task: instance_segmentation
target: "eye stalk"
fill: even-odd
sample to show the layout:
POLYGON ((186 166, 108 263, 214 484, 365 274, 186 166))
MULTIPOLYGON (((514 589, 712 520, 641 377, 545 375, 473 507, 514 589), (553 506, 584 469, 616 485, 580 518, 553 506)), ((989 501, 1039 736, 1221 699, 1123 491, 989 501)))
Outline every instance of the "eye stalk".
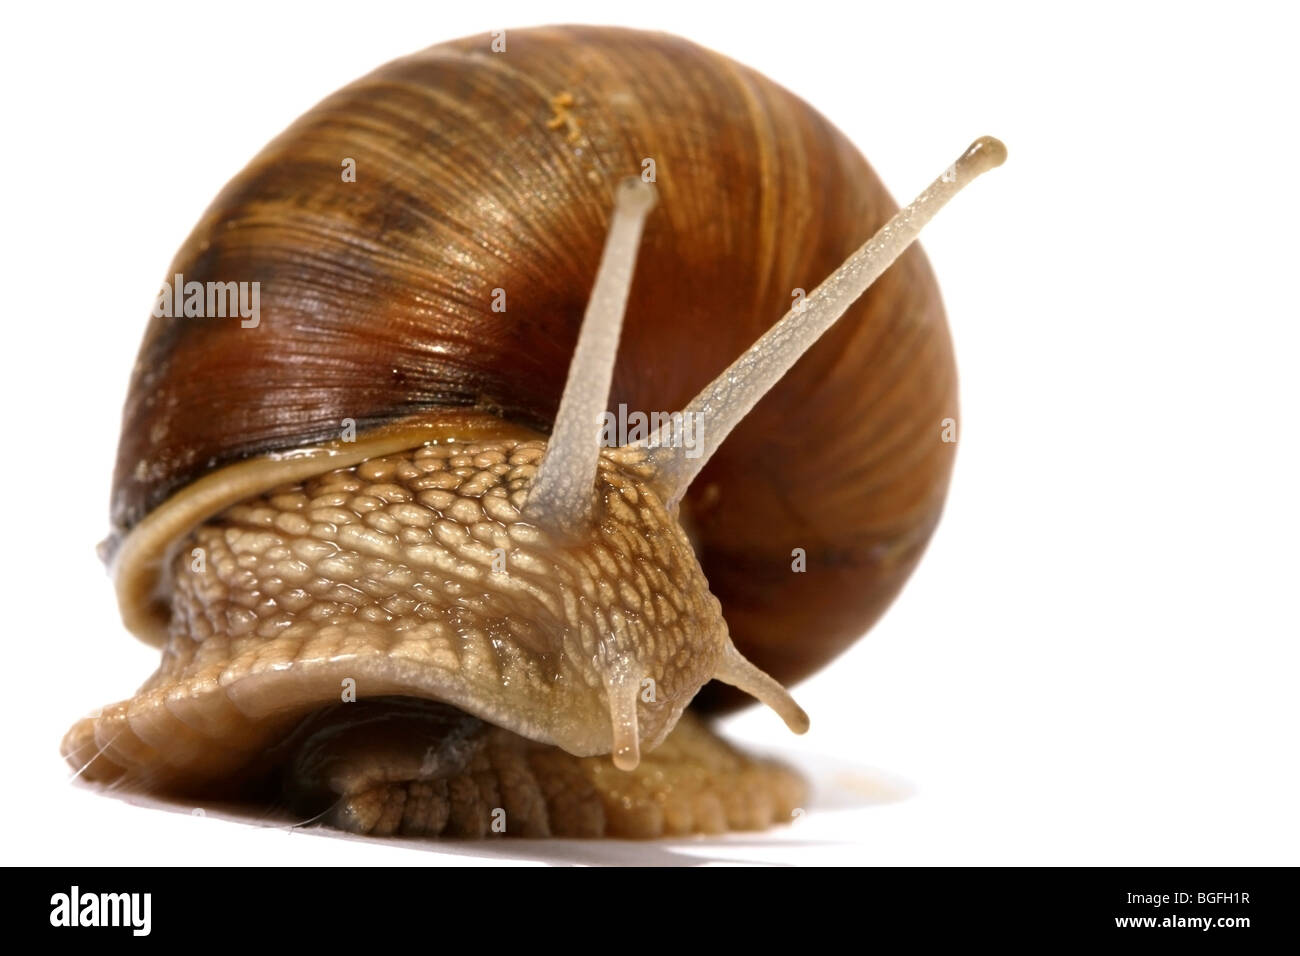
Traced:
MULTIPOLYGON (((910 204, 897 213, 797 306, 792 309, 688 404, 681 414, 706 422, 703 453, 697 448, 691 456, 659 431, 636 444, 646 448, 668 507, 675 506, 708 460, 738 423, 812 345, 821 337, 918 237, 923 227, 962 189, 981 174, 1005 162, 1006 146, 992 136, 979 137, 910 204)), ((657 201, 655 187, 631 176, 618 184, 609 231, 548 447, 530 490, 525 514, 553 532, 577 533, 591 521, 601 430, 626 306, 644 223, 657 201)))
POLYGON ((894 215, 883 227, 688 404, 682 415, 693 414, 706 423, 702 445, 689 457, 657 432, 639 443, 648 448, 668 507, 676 505, 697 475, 732 430, 797 361, 907 249, 934 215, 954 196, 979 175, 1003 163, 1007 154, 1004 144, 988 135, 978 139, 910 204, 894 215))
MULTIPOLYGON (((1005 161, 1006 147, 993 137, 982 137, 882 228, 687 405, 682 414, 706 422, 703 453, 689 456, 659 431, 637 443, 654 471, 650 481, 671 514, 691 483, 730 432, 791 367, 907 249, 934 215, 971 180, 1005 161)), ((601 455, 601 424, 608 398, 623 320, 644 225, 657 200, 653 186, 634 177, 619 183, 606 242, 550 440, 527 494, 523 516, 554 534, 578 541, 590 530, 596 503, 596 478, 601 455)), ((712 677, 749 693, 776 711, 794 733, 804 733, 810 719, 779 683, 748 661, 723 631, 721 651, 712 677)), ((633 770, 639 763, 638 682, 627 671, 626 662, 614 656, 603 680, 611 720, 613 761, 620 769, 633 770)))
POLYGON ((525 516, 554 533, 576 536, 590 524, 594 505, 594 488, 601 447, 601 420, 606 408, 622 325, 645 220, 658 201, 654 186, 633 176, 619 182, 609 230, 548 446, 529 491, 525 516))

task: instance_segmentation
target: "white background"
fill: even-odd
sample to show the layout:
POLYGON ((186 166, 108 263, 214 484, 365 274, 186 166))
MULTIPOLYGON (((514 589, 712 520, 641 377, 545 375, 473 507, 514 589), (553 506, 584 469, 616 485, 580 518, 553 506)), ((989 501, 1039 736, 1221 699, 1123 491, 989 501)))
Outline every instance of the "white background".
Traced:
POLYGON ((5 861, 53 863, 396 863, 538 861, 1156 864, 1297 864, 1297 386, 1296 227, 1300 214, 1293 14, 1280 5, 1080 4, 1068 12, 1028 3, 647 4, 366 3, 168 5, 132 12, 114 5, 8 7, 3 43, 4 490, 1 498, 5 861), (467 33, 561 21, 612 22, 678 32, 759 69, 813 103, 856 141, 896 197, 905 202, 979 133, 1003 137, 1011 157, 945 210, 924 237, 949 309, 962 376, 963 430, 946 520, 906 592, 870 636, 795 693, 814 718, 809 736, 790 738, 772 714, 753 710, 729 722, 732 734, 804 765, 822 794, 796 825, 771 835, 660 844, 498 844, 441 849, 354 841, 142 809, 70 785, 56 745, 73 718, 131 693, 157 660, 123 631, 93 546, 105 531, 109 482, 126 381, 161 274, 210 198, 266 141, 327 93, 393 57, 467 33))

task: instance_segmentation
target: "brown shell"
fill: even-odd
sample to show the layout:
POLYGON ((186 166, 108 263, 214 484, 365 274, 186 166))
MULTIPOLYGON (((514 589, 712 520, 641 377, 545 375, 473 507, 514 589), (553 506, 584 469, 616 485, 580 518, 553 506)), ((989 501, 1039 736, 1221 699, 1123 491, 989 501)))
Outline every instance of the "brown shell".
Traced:
MULTIPOLYGON (((147 329, 126 402, 112 501, 113 529, 118 536, 213 467, 337 436, 346 417, 363 429, 439 408, 474 407, 545 432, 556 409, 604 240, 614 183, 654 159, 660 203, 647 224, 609 403, 647 412, 678 409, 790 308, 794 288, 810 290, 890 216, 896 207, 859 152, 817 111, 751 69, 673 36, 610 28, 564 27, 508 31, 506 53, 493 53, 487 35, 442 44, 384 66, 326 99, 266 147, 212 203, 168 270, 190 281, 259 281, 261 325, 245 330, 236 319, 154 318, 147 329), (343 159, 356 162, 356 182, 341 180, 343 159), (490 308, 497 288, 506 290, 507 311, 490 308)), ((871 625, 908 576, 939 517, 955 446, 939 441, 941 419, 956 415, 955 371, 940 297, 924 254, 914 246, 756 408, 697 479, 685 505, 701 561, 741 652, 785 683, 816 669, 871 625), (806 550, 808 573, 791 573, 794 548, 806 550)))

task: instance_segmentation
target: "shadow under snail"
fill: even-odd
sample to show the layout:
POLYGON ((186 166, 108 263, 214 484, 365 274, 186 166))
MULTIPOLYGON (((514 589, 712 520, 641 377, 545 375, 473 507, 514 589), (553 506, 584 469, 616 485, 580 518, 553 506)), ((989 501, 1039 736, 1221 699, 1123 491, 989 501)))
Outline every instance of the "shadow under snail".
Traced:
POLYGON ((162 665, 135 695, 76 723, 62 751, 84 779, 185 799, 281 807, 361 834, 640 836, 761 828, 788 818, 805 797, 802 779, 777 763, 745 755, 715 736, 702 715, 736 706, 741 691, 769 705, 797 733, 809 719, 783 688, 824 664, 873 624, 913 569, 940 515, 955 448, 940 427, 958 411, 952 349, 935 281, 914 237, 946 200, 1006 155, 998 140, 982 138, 902 212, 846 137, 809 106, 755 72, 674 36, 620 29, 563 26, 451 41, 388 64, 324 100, 271 143, 217 197, 176 256, 138 357, 125 406, 105 553, 127 628, 162 650, 162 665), (212 311, 212 292, 257 282, 256 322, 212 311))

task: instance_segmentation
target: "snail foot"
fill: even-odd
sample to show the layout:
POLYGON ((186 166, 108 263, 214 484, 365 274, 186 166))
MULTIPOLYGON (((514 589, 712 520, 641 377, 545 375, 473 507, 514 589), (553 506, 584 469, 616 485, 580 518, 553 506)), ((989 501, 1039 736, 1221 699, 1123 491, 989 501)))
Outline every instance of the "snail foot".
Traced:
POLYGON ((320 823, 359 834, 383 836, 485 838, 497 836, 639 839, 762 829, 790 819, 806 797, 806 785, 795 772, 775 762, 748 756, 722 740, 689 710, 660 746, 645 753, 634 771, 621 770, 610 755, 581 758, 484 723, 445 705, 407 698, 380 698, 334 707, 310 718, 294 737, 295 754, 285 771, 284 792, 292 808, 320 823))

